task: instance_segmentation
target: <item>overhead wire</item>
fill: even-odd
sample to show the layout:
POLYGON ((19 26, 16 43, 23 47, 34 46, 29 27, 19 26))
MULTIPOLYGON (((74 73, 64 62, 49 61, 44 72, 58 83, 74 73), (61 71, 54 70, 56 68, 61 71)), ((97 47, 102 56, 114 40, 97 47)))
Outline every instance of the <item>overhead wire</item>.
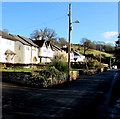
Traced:
POLYGON ((45 24, 55 22, 65 18, 66 17, 68 16, 66 15, 59 17, 43 22, 41 22, 41 23, 37 25, 31 26, 24 28, 20 29, 16 29, 13 31, 20 30, 25 30, 32 29, 32 28, 40 26, 41 24, 45 24))
MULTIPOLYGON (((35 27, 37 27, 41 25, 42 26, 43 23, 44 25, 48 23, 52 23, 61 20, 61 19, 67 18, 68 15, 68 13, 65 13, 63 16, 57 17, 58 18, 51 19, 40 23, 41 23, 33 26, 26 27, 21 29, 15 29, 15 30, 12 30, 12 32, 15 32, 15 31, 24 31, 29 29, 32 29, 35 28, 36 29, 35 27)), ((57 5, 60 9, 65 9, 66 10, 66 6, 65 5, 63 5, 64 3, 62 2, 62 3, 61 2, 58 4, 57 5)), ((46 26, 47 26, 47 25, 46 26)))

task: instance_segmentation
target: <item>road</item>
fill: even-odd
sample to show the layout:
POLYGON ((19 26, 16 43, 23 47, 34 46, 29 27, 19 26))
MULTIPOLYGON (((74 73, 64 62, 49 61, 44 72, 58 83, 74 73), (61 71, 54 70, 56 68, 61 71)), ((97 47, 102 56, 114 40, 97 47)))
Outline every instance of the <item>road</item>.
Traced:
POLYGON ((19 86, 14 84, 4 83, 2 83, 2 101, 3 105, 2 106, 3 112, 2 119, 27 119, 27 118, 31 119, 52 118, 79 118, 83 119, 89 116, 89 117, 93 119, 95 118, 96 119, 97 113, 97 107, 101 102, 103 98, 103 95, 108 89, 114 76, 115 71, 109 71, 107 72, 103 72, 103 73, 92 76, 80 76, 80 79, 75 81, 64 84, 50 88, 42 89, 19 86))

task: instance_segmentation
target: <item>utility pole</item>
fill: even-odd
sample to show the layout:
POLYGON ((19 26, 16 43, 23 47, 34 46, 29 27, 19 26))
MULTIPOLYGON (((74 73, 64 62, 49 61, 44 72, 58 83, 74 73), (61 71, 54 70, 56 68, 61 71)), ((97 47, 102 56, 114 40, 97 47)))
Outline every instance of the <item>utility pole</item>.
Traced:
POLYGON ((68 13, 69 19, 69 40, 68 53, 68 81, 70 81, 70 69, 71 65, 70 58, 71 47, 72 33, 72 4, 69 4, 69 15, 68 13))
POLYGON ((112 57, 110 55, 110 61, 109 66, 110 64, 110 70, 111 68, 111 61, 112 57))
POLYGON ((101 43, 100 45, 100 69, 101 67, 101 43))

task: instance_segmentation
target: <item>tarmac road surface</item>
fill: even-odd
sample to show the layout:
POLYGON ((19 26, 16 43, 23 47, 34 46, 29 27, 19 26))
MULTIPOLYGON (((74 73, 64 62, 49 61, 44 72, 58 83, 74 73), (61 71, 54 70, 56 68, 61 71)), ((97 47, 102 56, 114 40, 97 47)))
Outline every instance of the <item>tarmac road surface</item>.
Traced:
POLYGON ((57 118, 69 118, 78 119, 76 118, 86 119, 86 117, 88 117, 92 119, 96 119, 97 113, 97 107, 101 102, 103 98, 103 95, 108 89, 114 76, 115 71, 108 71, 100 74, 95 75, 91 76, 80 76, 80 79, 72 82, 67 83, 57 86, 50 88, 42 88, 44 89, 33 88, 15 85, 16 84, 5 83, 3 82, 1 87, 2 89, 2 111, 3 109, 2 119, 44 119, 48 118, 48 119, 52 118, 56 119, 57 118))

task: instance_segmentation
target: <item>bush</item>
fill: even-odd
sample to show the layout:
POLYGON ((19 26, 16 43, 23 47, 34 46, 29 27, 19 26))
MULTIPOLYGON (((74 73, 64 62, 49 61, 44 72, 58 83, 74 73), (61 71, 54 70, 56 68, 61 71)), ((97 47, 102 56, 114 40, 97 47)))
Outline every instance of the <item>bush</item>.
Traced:
POLYGON ((89 68, 96 68, 100 66, 100 62, 98 60, 90 58, 87 59, 87 64, 89 68))
POLYGON ((50 67, 49 67, 40 71, 40 75, 41 75, 47 78, 54 77, 58 75, 59 75, 59 71, 53 66, 52 66, 50 67))
POLYGON ((40 86, 47 87, 45 86, 46 78, 46 77, 39 75, 37 75, 33 77, 34 81, 34 84, 38 85, 36 86, 40 86))
POLYGON ((34 80, 33 83, 38 86, 47 87, 50 85, 56 84, 62 81, 65 81, 66 80, 66 76, 64 72, 61 72, 53 66, 51 66, 49 67, 44 69, 40 71, 38 75, 34 76, 33 79, 34 80))
POLYGON ((59 61, 55 61, 51 63, 50 66, 54 66, 55 68, 61 72, 66 72, 67 74, 68 70, 68 63, 67 62, 59 61))
POLYGON ((57 61, 63 61, 67 62, 67 54, 63 51, 64 52, 59 51, 58 52, 54 54, 53 58, 52 59, 51 58, 52 62, 57 61))

